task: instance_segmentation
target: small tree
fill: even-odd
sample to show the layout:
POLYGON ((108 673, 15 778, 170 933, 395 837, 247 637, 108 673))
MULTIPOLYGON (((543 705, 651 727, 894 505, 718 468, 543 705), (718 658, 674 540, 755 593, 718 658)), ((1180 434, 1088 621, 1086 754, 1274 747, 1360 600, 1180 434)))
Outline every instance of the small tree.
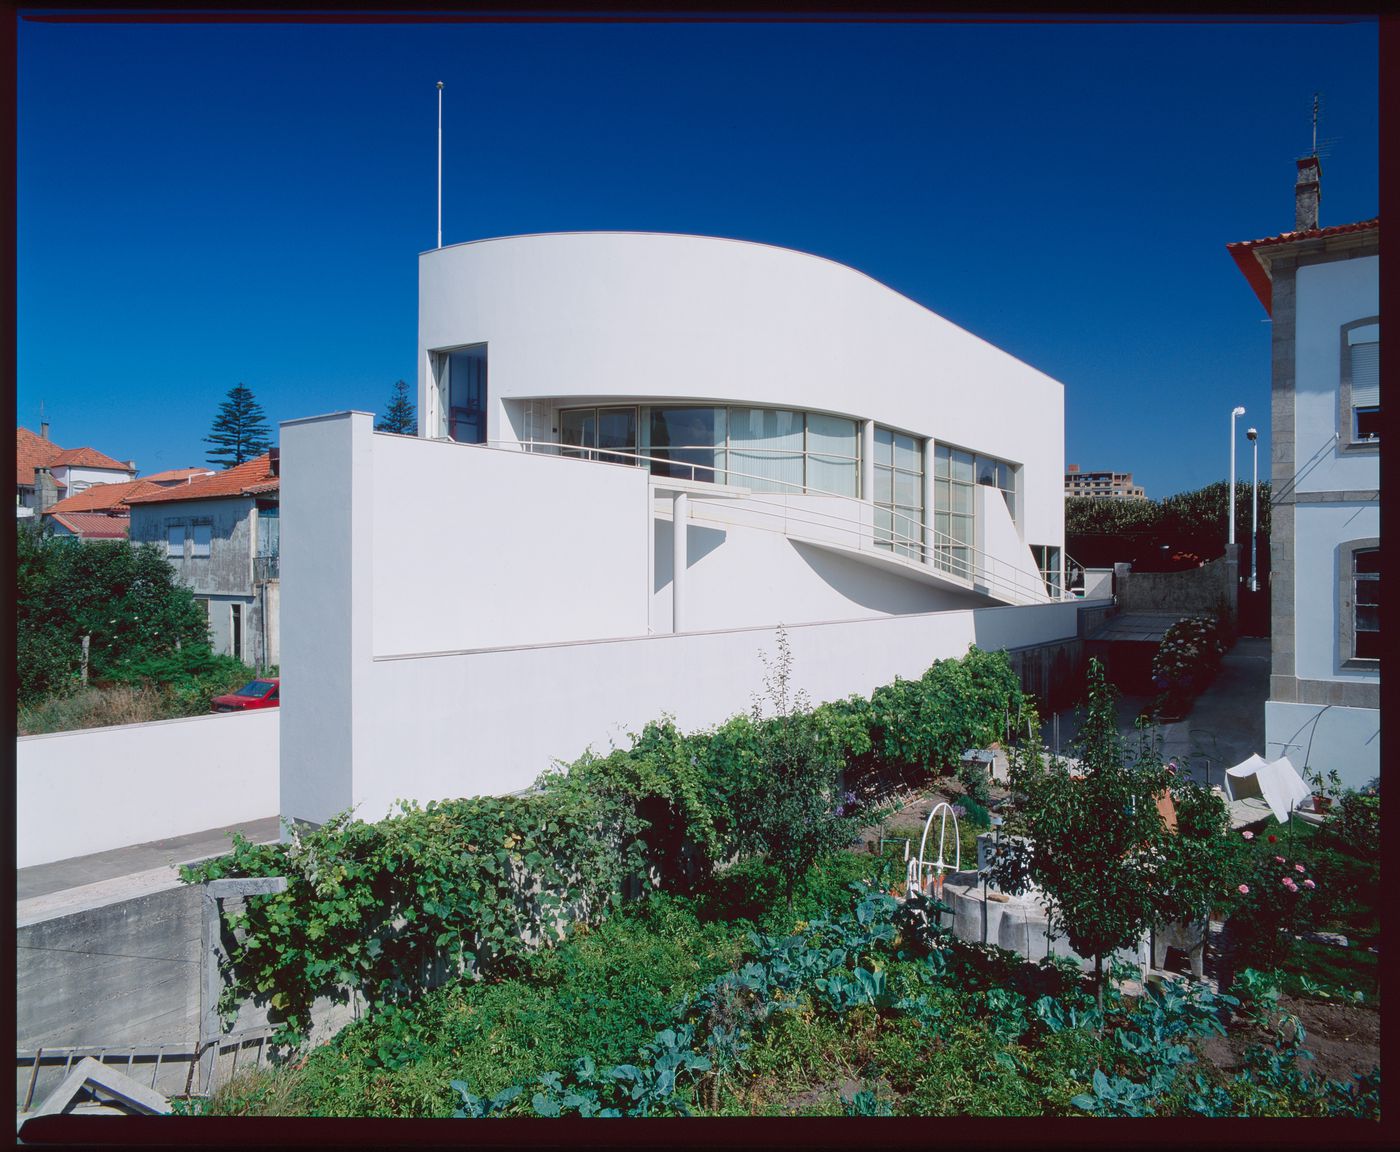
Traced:
POLYGON ((740 850, 763 854, 770 865, 779 871, 790 910, 798 881, 821 855, 848 845, 855 826, 856 797, 840 793, 842 762, 821 735, 818 722, 804 693, 791 691, 792 656, 784 629, 778 629, 776 661, 771 662, 763 655, 765 695, 775 714, 765 719, 763 698, 755 698, 751 719, 758 733, 759 761, 739 784, 732 799, 740 850))
POLYGON ((410 398, 407 384, 402 380, 398 380, 393 386, 390 403, 383 419, 376 424, 376 430, 393 433, 412 435, 417 433, 417 419, 414 401, 410 398))
POLYGON ((250 389, 240 383, 228 392, 227 398, 221 405, 206 442, 215 446, 206 454, 208 464, 226 467, 235 467, 268 451, 271 444, 270 430, 264 413, 250 389))
MULTIPOLYGON (((1145 741, 1130 764, 1117 728, 1114 691, 1097 659, 1089 663, 1087 715, 1077 741, 1078 767, 1054 757, 1047 764, 1038 753, 1016 759, 1011 779, 1018 797, 1016 822, 1031 841, 1029 857, 1015 860, 1044 895, 1051 931, 1064 932, 1076 954, 1094 958, 1096 999, 1102 1009, 1105 956, 1135 945, 1156 915, 1163 888, 1158 879, 1162 861, 1171 849, 1155 798, 1168 789, 1169 773, 1149 760, 1145 741)), ((1011 891, 1025 890, 1011 878, 1011 866, 992 874, 999 883, 1005 877, 1011 891)))

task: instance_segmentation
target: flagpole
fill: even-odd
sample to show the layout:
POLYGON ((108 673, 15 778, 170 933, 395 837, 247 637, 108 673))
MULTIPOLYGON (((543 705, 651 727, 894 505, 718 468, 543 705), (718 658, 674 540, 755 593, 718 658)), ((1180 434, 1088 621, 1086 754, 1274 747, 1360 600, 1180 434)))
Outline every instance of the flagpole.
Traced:
POLYGON ((438 91, 438 140, 437 161, 438 165, 437 178, 437 248, 442 248, 442 229, 441 225, 442 209, 442 98, 443 82, 438 81, 436 86, 438 91))

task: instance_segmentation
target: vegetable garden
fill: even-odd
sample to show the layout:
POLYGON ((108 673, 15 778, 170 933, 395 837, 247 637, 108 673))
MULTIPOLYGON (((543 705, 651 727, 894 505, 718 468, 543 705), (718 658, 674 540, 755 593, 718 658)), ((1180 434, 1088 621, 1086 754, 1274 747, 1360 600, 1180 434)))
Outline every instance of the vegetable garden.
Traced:
MULTIPOLYGON (((408 1116, 813 1115, 1379 1115, 1379 1070, 1330 1077, 1308 1074, 1307 1032, 1287 997, 1309 989, 1250 966, 1256 954, 1285 969, 1298 960, 1292 936, 1318 920, 1300 901, 1256 936, 1236 931, 1232 952, 1239 976, 1227 994, 1171 981, 1141 989, 1110 965, 1100 985, 1063 958, 1030 963, 1019 955, 953 938, 945 906, 930 897, 892 898, 905 873, 898 855, 849 850, 857 830, 880 819, 883 796, 946 776, 973 816, 994 799, 982 769, 961 765, 961 753, 1023 731, 1032 714, 1005 657, 978 652, 934 664, 923 677, 815 708, 787 693, 790 660, 781 641, 762 702, 709 733, 683 734, 665 720, 647 726, 630 747, 545 775, 530 796, 438 802, 370 826, 345 816, 280 846, 237 842, 234 853, 185 872, 191 883, 227 875, 286 875, 286 893, 252 898, 228 919, 234 941, 225 1008, 248 996, 270 1004, 281 1021, 286 1058, 183 1108, 218 1115, 408 1116), (300 1048, 316 996, 348 997, 354 990, 369 1006, 365 1017, 315 1049, 300 1048), (1211 1052, 1229 1035, 1233 1059, 1211 1052)), ((1264 855, 1260 843, 1224 833, 1210 802, 1182 786, 1180 849, 1144 821, 1133 824, 1126 852, 1158 852, 1145 899, 1216 905, 1264 855), (1205 867, 1208 881, 1183 882, 1173 868, 1205 867)), ((1348 872, 1351 914, 1364 921, 1374 896, 1362 856, 1373 830, 1356 798, 1348 836, 1330 831, 1334 873, 1348 872)), ((1128 781, 1113 751, 1089 753, 1075 778, 1096 776, 1095 754, 1113 787, 1164 786, 1157 776, 1128 781)), ((1020 766, 1009 825, 1038 811, 1032 774, 1020 766)), ((1040 806, 1093 794, 1081 781, 1040 806)), ((1313 983, 1313 994, 1341 1001, 1354 991, 1313 983)), ((1061 927, 1088 922, 1066 903, 1061 927)))

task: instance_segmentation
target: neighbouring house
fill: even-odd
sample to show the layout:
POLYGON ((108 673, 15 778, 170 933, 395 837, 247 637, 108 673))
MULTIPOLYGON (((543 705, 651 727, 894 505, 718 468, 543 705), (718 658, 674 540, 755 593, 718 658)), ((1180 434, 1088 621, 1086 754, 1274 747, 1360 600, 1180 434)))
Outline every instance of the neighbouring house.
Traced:
POLYGON ((90 447, 63 449, 48 439, 49 427, 45 422, 38 434, 17 426, 17 517, 41 515, 59 501, 95 485, 130 481, 136 478, 135 461, 118 461, 90 447))
POLYGON ((1272 672, 1266 712, 1266 760, 1287 755, 1293 764, 1313 770, 1336 769, 1347 786, 1359 787, 1378 775, 1380 766, 1380 535, 1379 218, 1323 228, 1319 226, 1320 164, 1315 156, 1298 161, 1294 231, 1226 246, 1272 320, 1272 672))
POLYGON ((1134 485, 1132 472, 1120 473, 1108 471, 1084 472, 1075 464, 1070 464, 1064 476, 1064 496, 1071 497, 1132 499, 1146 500, 1145 491, 1141 486, 1134 485))
POLYGON ((279 663, 279 485, 276 451, 221 472, 192 476, 181 473, 137 482, 148 486, 123 498, 130 511, 130 538, 133 543, 150 542, 162 547, 180 579, 206 606, 214 651, 232 655, 259 669, 279 663))
POLYGON ((128 498, 132 496, 158 494, 168 489, 190 483, 194 478, 214 475, 210 470, 191 468, 168 471, 131 481, 94 484, 71 496, 66 497, 50 507, 41 515, 57 535, 75 536, 82 539, 112 540, 128 538, 129 520, 128 498))
POLYGON ((1070 643, 1084 633, 1063 588, 1063 385, 857 270, 797 250, 709 237, 632 233, 578 233, 511 237, 454 245, 420 255, 418 437, 376 433, 368 413, 340 413, 281 424, 285 493, 282 815, 317 821, 349 806, 373 820, 397 798, 428 799, 526 787, 555 757, 571 759, 668 712, 692 728, 747 710, 762 684, 759 650, 772 652, 776 626, 790 630, 793 688, 826 700, 924 671, 935 658, 962 655, 970 641, 992 649, 1070 643))

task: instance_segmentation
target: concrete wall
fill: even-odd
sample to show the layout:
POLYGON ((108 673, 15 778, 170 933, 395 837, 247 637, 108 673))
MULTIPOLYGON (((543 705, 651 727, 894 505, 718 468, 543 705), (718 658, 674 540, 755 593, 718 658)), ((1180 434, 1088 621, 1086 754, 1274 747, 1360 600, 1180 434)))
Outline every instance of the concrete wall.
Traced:
POLYGON ((1344 449, 1336 438, 1339 418, 1338 401, 1344 345, 1342 325, 1379 314, 1379 256, 1368 256, 1298 267, 1296 278, 1296 315, 1294 427, 1297 493, 1379 489, 1379 456, 1374 446, 1360 451, 1344 449))
POLYGON ((1265 703, 1265 757, 1272 760, 1285 754, 1300 771, 1305 767, 1325 773, 1335 768, 1345 788, 1362 788, 1379 776, 1381 767, 1381 723, 1379 709, 1283 702, 1271 699, 1265 703))
MULTIPOLYGON (((646 473, 637 468, 376 434, 369 445, 373 500, 373 645, 376 655, 485 647, 646 633, 651 506, 646 473)), ((287 454, 300 442, 293 436, 287 454)))
MULTIPOLYGON (((762 688, 761 654, 775 655, 776 627, 373 660, 368 683, 380 717, 408 717, 404 723, 377 722, 367 733, 349 785, 358 816, 372 821, 386 815, 396 798, 431 799, 525 789, 555 761, 571 762, 590 747, 604 755, 612 745, 625 746, 646 723, 669 712, 684 731, 705 728, 749 709, 762 688)), ((919 677, 935 659, 964 655, 970 643, 990 650, 1063 641, 1077 634, 1077 605, 1066 603, 791 626, 787 631, 794 660, 793 684, 818 702, 864 693, 899 676, 919 677)), ((320 809, 283 809, 284 815, 323 820, 336 810, 328 805, 345 790, 343 781, 320 809)))
POLYGON ((488 438, 514 440, 523 427, 518 400, 687 400, 807 409, 866 419, 1021 465, 1022 539, 1027 544, 1063 544, 1063 385, 857 270, 811 254, 759 244, 710 237, 636 233, 572 233, 510 237, 455 245, 421 254, 419 266, 419 414, 424 435, 436 435, 438 398, 430 384, 429 351, 482 343, 488 347, 488 438))
POLYGON ((1223 602, 1233 610, 1237 566, 1226 557, 1221 557, 1195 569, 1168 573, 1132 572, 1127 565, 1120 565, 1115 591, 1120 608, 1125 611, 1200 613, 1216 614, 1223 602))
POLYGON ((1295 675, 1300 680, 1331 680, 1380 685, 1380 668, 1343 667, 1343 663, 1351 654, 1340 652, 1342 625, 1343 600, 1350 605, 1351 589, 1338 590, 1341 576, 1341 546, 1344 542, 1380 538, 1380 510, 1378 502, 1347 501, 1297 505, 1294 510, 1294 581, 1293 592, 1295 675))
POLYGON ((280 712, 274 708, 240 714, 225 714, 18 738, 16 742, 16 867, 27 867, 278 814, 279 740, 280 712))

